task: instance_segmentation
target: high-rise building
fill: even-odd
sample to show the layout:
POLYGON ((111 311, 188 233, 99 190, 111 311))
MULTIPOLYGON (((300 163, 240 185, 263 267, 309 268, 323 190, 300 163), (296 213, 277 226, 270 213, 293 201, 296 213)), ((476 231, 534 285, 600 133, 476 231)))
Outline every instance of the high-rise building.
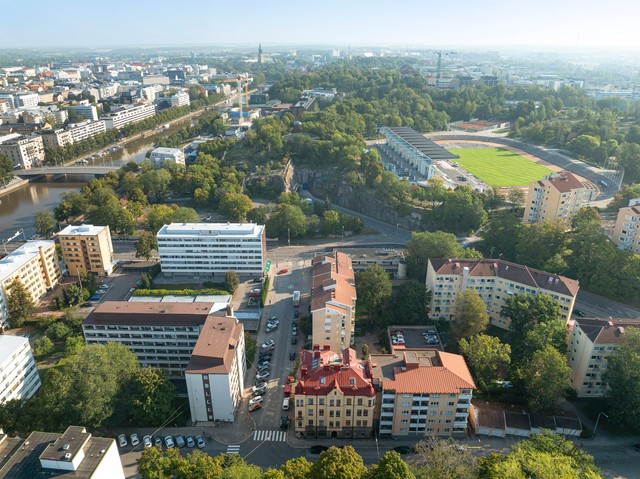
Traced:
POLYGON ((630 200, 628 207, 620 208, 617 217, 616 223, 613 232, 613 240, 620 249, 627 250, 640 255, 640 198, 630 200))
POLYGON ((0 376, 0 405, 9 401, 16 399, 28 399, 33 396, 41 385, 40 379, 29 341, 26 337, 6 335, 0 335, 0 370, 2 373, 0 376))
POLYGON ((84 272, 94 273, 100 276, 109 276, 116 265, 109 226, 101 226, 85 225, 77 226, 69 225, 58 233, 62 256, 70 275, 77 276, 84 272))

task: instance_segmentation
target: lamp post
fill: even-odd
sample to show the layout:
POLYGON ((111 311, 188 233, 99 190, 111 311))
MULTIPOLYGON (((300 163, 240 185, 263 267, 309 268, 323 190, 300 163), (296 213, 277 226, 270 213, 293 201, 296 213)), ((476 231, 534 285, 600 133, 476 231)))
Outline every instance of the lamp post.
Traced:
POLYGON ((377 431, 374 431, 374 435, 376 443, 377 456, 378 460, 380 460, 379 447, 377 433, 377 431))
POLYGON ((288 246, 290 246, 290 228, 287 229, 288 233, 288 246))
POLYGON ((600 418, 603 414, 608 420, 609 416, 603 412, 600 412, 598 415, 594 428, 593 433, 593 437, 595 437, 597 428, 599 423, 600 418))
POLYGON ((344 225, 341 226, 342 234, 342 241, 344 241, 344 225))

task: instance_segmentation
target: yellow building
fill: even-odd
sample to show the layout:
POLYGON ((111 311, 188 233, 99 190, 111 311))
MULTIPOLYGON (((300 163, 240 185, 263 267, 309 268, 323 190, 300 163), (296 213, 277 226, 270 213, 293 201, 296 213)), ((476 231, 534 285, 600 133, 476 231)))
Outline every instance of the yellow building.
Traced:
POLYGON ((570 385, 576 392, 578 397, 601 397, 606 395, 607 385, 602 377, 607 370, 607 359, 614 351, 618 342, 623 338, 627 329, 631 327, 640 327, 640 319, 593 319, 581 318, 575 320, 569 340, 568 352, 569 364, 571 368, 570 385))
POLYGON ((636 254, 640 254, 640 198, 631 199, 628 207, 621 208, 619 211, 613 233, 613 240, 620 249, 631 251, 636 254))
POLYGON ((328 345, 331 350, 341 351, 350 346, 354 334, 356 298, 355 278, 351 260, 348 255, 339 252, 315 257, 313 262, 311 301, 312 331, 312 344, 328 345))
POLYGON ((0 261, 0 328, 6 328, 8 324, 8 316, 7 297, 10 293, 10 285, 15 279, 19 280, 30 294, 33 300, 37 305, 58 283, 62 275, 54 241, 30 241, 4 258, 0 261))
POLYGON ((58 234, 63 259, 71 276, 78 276, 83 272, 90 272, 102 276, 110 275, 116 264, 114 256, 109 226, 97 226, 89 225, 73 226, 69 225, 58 234))
POLYGON ((375 354, 370 356, 373 373, 373 384, 380 392, 379 432, 381 436, 435 435, 439 436, 466 435, 470 404, 475 384, 463 357, 459 355, 444 352, 433 349, 396 351, 392 354, 375 354))
POLYGON ((299 369, 297 375, 297 382, 294 389, 295 395, 295 432, 305 437, 350 438, 359 438, 370 437, 373 431, 376 406, 376 393, 372 383, 372 370, 370 361, 358 360, 355 351, 349 348, 343 350, 341 355, 325 346, 321 349, 316 345, 312 351, 306 350, 301 352, 299 369))
POLYGON ((564 171, 546 176, 541 180, 532 182, 529 187, 525 204, 525 210, 522 222, 525 224, 546 221, 560 221, 568 225, 575 214, 582 208, 587 206, 595 193, 595 190, 586 186, 571 173, 564 171))
POLYGON ((570 320, 579 286, 579 282, 559 275, 549 273, 506 261, 493 259, 457 259, 435 258, 428 261, 426 284, 427 289, 433 293, 430 312, 431 319, 445 318, 452 319, 458 294, 469 288, 474 289, 479 294, 486 306, 492 324, 505 329, 509 327, 509 318, 502 317, 500 313, 508 298, 515 294, 529 293, 533 295, 548 294, 560 304, 560 317, 566 322, 570 320))

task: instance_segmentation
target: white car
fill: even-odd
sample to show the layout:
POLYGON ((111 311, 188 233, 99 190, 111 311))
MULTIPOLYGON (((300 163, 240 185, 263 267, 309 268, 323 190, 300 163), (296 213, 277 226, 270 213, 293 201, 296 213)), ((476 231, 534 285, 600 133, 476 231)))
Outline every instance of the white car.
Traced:
POLYGON ((139 436, 135 433, 132 433, 130 437, 132 446, 137 446, 140 442, 139 436))
POLYGON ((256 375, 256 380, 260 380, 260 381, 264 380, 268 379, 270 375, 269 371, 265 371, 256 375))
POLYGON ((165 444, 167 448, 174 448, 175 446, 174 440, 173 440, 172 436, 167 436, 163 439, 165 440, 165 444))
POLYGON ((262 350, 263 349, 267 349, 273 346, 274 346, 275 343, 274 340, 269 340, 267 341, 261 345, 262 350))
POLYGON ((121 447, 123 448, 127 446, 128 444, 127 439, 125 434, 120 434, 118 437, 118 442, 120 446, 121 447))
POLYGON ((143 435, 143 443, 145 448, 153 447, 152 438, 150 435, 145 435, 144 437, 143 435))
POLYGON ((249 401, 249 404, 250 406, 257 403, 262 403, 263 401, 263 397, 261 396, 257 396, 255 397, 249 401))

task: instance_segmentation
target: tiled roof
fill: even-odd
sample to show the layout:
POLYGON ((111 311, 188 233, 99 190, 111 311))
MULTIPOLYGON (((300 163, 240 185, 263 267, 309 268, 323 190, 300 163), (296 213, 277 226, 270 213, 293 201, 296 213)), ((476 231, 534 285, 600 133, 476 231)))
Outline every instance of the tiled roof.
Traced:
POLYGON ((581 318, 574 321, 574 328, 579 327, 586 335, 592 343, 603 344, 615 344, 624 336, 625 328, 634 327, 640 327, 640 318, 636 319, 610 319, 588 318, 581 318))
POLYGON ((350 257, 344 253, 336 252, 331 255, 327 255, 317 256, 314 260, 312 275, 311 311, 315 311, 319 309, 327 307, 328 303, 333 302, 347 306, 351 306, 356 297, 355 282, 355 278, 350 257))
POLYGON ((579 289, 579 282, 560 275, 550 273, 514 263, 498 259, 458 259, 434 258, 429 260, 437 274, 444 275, 462 275, 465 267, 469 268, 469 277, 501 277, 517 283, 569 296, 575 296, 579 289))
POLYGON ((186 373, 201 374, 225 374, 230 371, 240 338, 243 333, 243 327, 234 316, 226 316, 224 312, 220 312, 220 315, 210 315, 205 322, 194 348, 186 373))
POLYGON ((549 182, 553 187, 561 193, 566 193, 572 190, 586 187, 571 173, 566 171, 563 171, 559 173, 555 173, 545 177, 545 180, 549 182))

